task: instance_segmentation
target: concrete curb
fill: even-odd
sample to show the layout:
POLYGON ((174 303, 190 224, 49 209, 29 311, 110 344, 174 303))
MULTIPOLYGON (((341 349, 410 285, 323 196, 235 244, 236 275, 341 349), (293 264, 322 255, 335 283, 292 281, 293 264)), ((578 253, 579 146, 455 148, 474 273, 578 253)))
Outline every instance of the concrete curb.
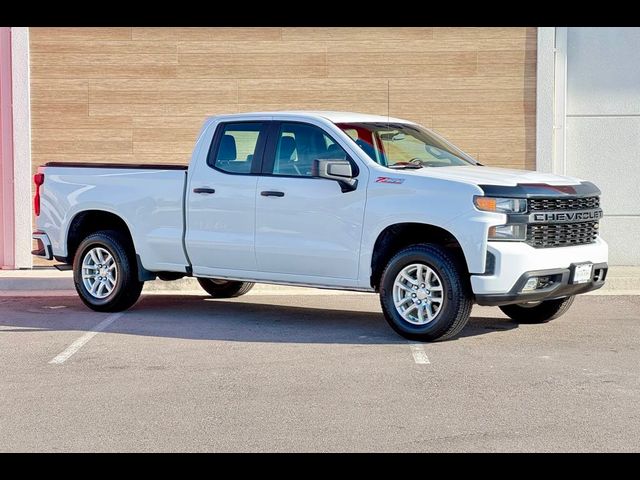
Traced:
MULTIPOLYGON (((6 296, 12 292, 46 292, 50 295, 56 292, 64 292, 75 291, 71 271, 60 272, 52 268, 37 268, 30 270, 0 270, 0 294, 6 296)), ((640 267, 611 267, 604 288, 590 293, 594 295, 640 295, 640 267)), ((168 282, 158 280, 146 282, 143 293, 166 293, 175 292, 204 293, 195 278, 184 278, 179 280, 168 282)), ((300 294, 327 294, 328 290, 312 288, 258 284, 250 293, 255 294, 273 294, 293 292, 300 294)), ((355 293, 330 290, 331 294, 338 293, 355 293)))

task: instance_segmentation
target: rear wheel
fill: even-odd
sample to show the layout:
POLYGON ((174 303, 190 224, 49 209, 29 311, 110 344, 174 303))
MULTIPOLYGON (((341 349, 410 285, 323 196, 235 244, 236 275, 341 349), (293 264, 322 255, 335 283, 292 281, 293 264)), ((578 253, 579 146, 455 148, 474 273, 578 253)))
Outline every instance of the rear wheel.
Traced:
POLYGON ((125 310, 134 305, 139 298, 144 282, 139 282, 137 274, 137 268, 130 244, 123 235, 116 231, 99 231, 86 237, 79 246, 75 255, 73 265, 75 287, 83 303, 95 311, 108 312, 115 312, 125 310))
POLYGON ((561 316, 570 308, 574 300, 575 296, 570 296, 564 298, 535 302, 530 302, 519 304, 504 305, 499 307, 503 312, 513 320, 520 323, 528 323, 532 324, 539 323, 544 323, 561 316))
POLYGON ((403 337, 413 340, 426 341, 445 340, 453 337, 461 331, 468 321, 472 305, 472 299, 469 286, 465 279, 466 273, 460 263, 449 251, 439 245, 421 244, 403 249, 390 260, 382 275, 380 291, 380 299, 385 318, 393 329, 403 337))
POLYGON ((206 278, 197 278, 198 281, 202 288, 214 298, 231 298, 240 296, 246 294, 254 287, 255 283, 206 278))

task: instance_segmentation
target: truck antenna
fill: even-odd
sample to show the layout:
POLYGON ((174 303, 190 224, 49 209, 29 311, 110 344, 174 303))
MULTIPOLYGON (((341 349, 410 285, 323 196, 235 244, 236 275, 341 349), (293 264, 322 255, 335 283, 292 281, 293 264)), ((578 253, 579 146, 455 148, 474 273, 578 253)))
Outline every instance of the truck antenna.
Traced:
POLYGON ((390 81, 388 78, 387 83, 387 127, 389 130, 390 126, 390 81))

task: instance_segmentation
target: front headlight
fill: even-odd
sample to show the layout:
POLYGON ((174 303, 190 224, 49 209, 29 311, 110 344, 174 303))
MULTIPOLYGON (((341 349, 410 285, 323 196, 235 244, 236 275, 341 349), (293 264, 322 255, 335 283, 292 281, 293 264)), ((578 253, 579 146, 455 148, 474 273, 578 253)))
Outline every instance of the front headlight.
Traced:
POLYGON ((526 239, 526 224, 509 224, 490 227, 488 233, 488 240, 493 241, 522 241, 526 239))
POLYGON ((475 196, 474 201, 475 206, 480 210, 501 213, 525 213, 527 210, 527 203, 526 199, 493 197, 475 196))

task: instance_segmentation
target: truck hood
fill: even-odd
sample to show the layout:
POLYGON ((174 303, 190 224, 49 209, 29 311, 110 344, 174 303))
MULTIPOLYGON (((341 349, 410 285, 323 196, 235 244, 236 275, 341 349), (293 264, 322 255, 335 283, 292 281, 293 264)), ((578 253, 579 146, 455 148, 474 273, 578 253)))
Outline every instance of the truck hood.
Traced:
POLYGON ((427 167, 422 169, 410 170, 401 170, 402 174, 414 175, 453 181, 476 185, 514 186, 520 184, 576 185, 580 184, 580 180, 576 178, 532 171, 478 166, 453 166, 451 167, 427 167))

